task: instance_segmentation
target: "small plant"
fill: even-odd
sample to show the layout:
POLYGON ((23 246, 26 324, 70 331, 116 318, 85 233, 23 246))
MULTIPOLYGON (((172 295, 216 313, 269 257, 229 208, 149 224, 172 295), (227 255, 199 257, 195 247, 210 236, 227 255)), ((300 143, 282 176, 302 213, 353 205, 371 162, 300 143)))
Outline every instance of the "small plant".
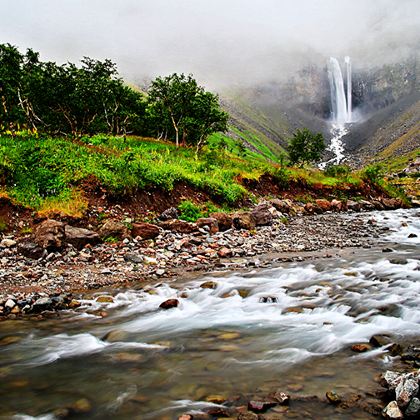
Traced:
POLYGON ((180 212, 180 219, 191 222, 195 222, 198 218, 202 217, 203 215, 200 208, 192 202, 189 200, 188 200, 181 202, 178 208, 180 212))
POLYGON ((285 216, 283 216, 279 219, 282 224, 287 224, 289 223, 289 219, 285 216))
POLYGON ((24 226, 21 230, 21 234, 25 235, 27 234, 31 234, 32 232, 32 228, 29 226, 24 226))
POLYGON ((1 217, 0 220, 0 233, 5 232, 7 230, 8 226, 6 222, 7 221, 4 221, 1 217))
POLYGON ((109 216, 104 212, 100 212, 99 214, 98 212, 97 218, 98 222, 100 222, 106 219, 109 216))
POLYGON ((110 244, 114 244, 119 242, 119 239, 117 237, 111 236, 109 236, 105 238, 104 241, 105 242, 110 244))

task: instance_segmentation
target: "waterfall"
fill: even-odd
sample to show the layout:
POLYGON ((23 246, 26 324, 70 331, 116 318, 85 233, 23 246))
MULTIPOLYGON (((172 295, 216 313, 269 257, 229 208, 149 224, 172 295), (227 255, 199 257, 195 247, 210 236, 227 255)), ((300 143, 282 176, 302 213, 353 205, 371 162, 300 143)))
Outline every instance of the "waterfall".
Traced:
POLYGON ((343 76, 340 65, 337 59, 333 57, 330 57, 328 68, 328 72, 330 87, 333 118, 334 122, 341 124, 351 122, 351 66, 350 57, 345 57, 347 76, 347 98, 345 93, 343 76))

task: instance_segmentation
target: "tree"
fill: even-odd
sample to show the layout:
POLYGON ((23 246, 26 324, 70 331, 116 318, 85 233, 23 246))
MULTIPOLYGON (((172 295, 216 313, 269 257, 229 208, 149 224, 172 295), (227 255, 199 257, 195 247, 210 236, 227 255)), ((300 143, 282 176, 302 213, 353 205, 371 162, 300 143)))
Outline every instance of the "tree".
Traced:
POLYGON ((182 138, 182 143, 196 146, 198 152, 203 146, 207 138, 211 133, 219 131, 227 131, 228 114, 220 108, 218 96, 204 90, 191 75, 173 74, 163 78, 159 77, 153 81, 149 90, 149 113, 152 118, 159 122, 158 128, 161 138, 165 132, 165 138, 174 134, 176 146, 179 147, 179 139, 182 138))
POLYGON ((306 128, 302 129, 298 129, 291 139, 289 140, 288 149, 290 162, 292 165, 297 164, 303 165, 305 163, 310 163, 319 161, 323 152, 325 149, 324 136, 320 133, 312 133, 309 129, 306 128))

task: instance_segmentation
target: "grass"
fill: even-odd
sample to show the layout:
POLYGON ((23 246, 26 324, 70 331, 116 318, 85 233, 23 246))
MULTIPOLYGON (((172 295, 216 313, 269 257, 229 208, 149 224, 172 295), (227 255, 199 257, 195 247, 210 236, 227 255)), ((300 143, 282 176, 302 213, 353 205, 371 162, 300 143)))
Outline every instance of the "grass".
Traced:
MULTIPOLYGON (((15 203, 29 207, 45 215, 60 213, 80 217, 86 211, 88 203, 84 191, 86 185, 92 182, 105 189, 108 195, 118 198, 129 196, 140 190, 149 190, 155 188, 171 192, 178 183, 184 183, 197 190, 206 192, 213 202, 224 209, 237 206, 246 196, 253 201, 252 194, 241 184, 244 179, 259 180, 262 175, 268 174, 285 190, 291 182, 306 186, 337 188, 346 185, 360 186, 363 182, 361 175, 345 171, 329 176, 317 169, 284 168, 273 162, 275 156, 266 150, 266 156, 242 147, 241 141, 216 133, 209 140, 208 146, 197 156, 193 148, 176 147, 170 143, 147 138, 131 137, 124 138, 100 135, 73 140, 58 138, 27 136, 14 137, 0 136, 0 184, 1 194, 10 198, 15 203)), ((192 220, 220 210, 211 203, 183 203, 180 210, 186 218, 192 220)))

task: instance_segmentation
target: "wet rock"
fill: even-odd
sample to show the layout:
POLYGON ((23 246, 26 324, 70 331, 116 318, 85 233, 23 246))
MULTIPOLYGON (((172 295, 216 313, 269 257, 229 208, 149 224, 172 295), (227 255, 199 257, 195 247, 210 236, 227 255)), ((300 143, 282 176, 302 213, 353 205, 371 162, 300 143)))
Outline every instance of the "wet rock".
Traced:
POLYGON ((74 402, 70 407, 71 411, 76 414, 87 414, 91 412, 92 410, 92 406, 91 402, 87 399, 86 398, 82 398, 74 402))
POLYGON ((121 239, 128 236, 128 230, 126 226, 122 223, 118 221, 114 220, 109 220, 104 223, 104 225, 99 229, 98 233, 101 239, 114 238, 121 239))
POLYGON ((216 289, 217 287, 217 283, 213 281, 209 281, 202 283, 200 286, 200 288, 207 289, 216 289))
POLYGON ((208 414, 216 418, 227 418, 231 417, 231 415, 235 413, 236 410, 234 408, 219 406, 221 407, 214 407, 206 408, 205 411, 208 414))
POLYGON ((176 233, 187 234, 198 231, 198 227, 196 224, 188 222, 181 220, 169 220, 164 222, 160 223, 160 227, 164 229, 164 230, 168 230, 176 233))
POLYGON ((342 397, 335 392, 333 391, 329 391, 326 393, 326 397, 329 403, 334 404, 338 404, 342 401, 342 397))
POLYGON ((346 205, 348 209, 349 210, 357 212, 361 210, 362 206, 357 202, 352 200, 348 200, 346 204, 346 205))
POLYGON ((63 223, 52 219, 49 219, 44 221, 36 228, 34 236, 34 241, 41 247, 50 251, 54 251, 62 248, 64 244, 65 234, 65 227, 63 223))
POLYGON ((81 306, 81 302, 80 302, 77 300, 73 299, 69 302, 68 307, 68 308, 73 309, 75 309, 81 306))
POLYGON ((237 213, 233 216, 232 223, 235 228, 238 229, 252 230, 255 229, 256 225, 255 220, 251 214, 250 212, 244 212, 240 213, 237 213))
POLYGON ((114 301, 113 297, 108 295, 104 295, 96 298, 96 302, 103 303, 113 303, 114 301))
POLYGON ((403 348, 400 344, 394 343, 387 348, 388 352, 389 351, 392 356, 396 356, 401 355, 404 350, 403 348))
POLYGON ((374 347, 382 347, 386 345, 391 343, 391 340, 389 336, 385 335, 375 335, 370 338, 369 343, 374 347))
POLYGON ((228 230, 232 228, 232 216, 226 213, 221 212, 211 213, 210 217, 216 220, 217 220, 218 224, 219 231, 224 231, 228 230))
POLYGON ((44 253, 44 249, 36 243, 28 241, 23 241, 18 243, 17 249, 19 253, 20 254, 28 258, 33 259, 41 259, 44 253))
POLYGON ((417 380, 411 379, 403 379, 397 386, 395 390, 396 398, 397 403, 399 407, 406 407, 409 403, 412 398, 418 394, 419 386, 417 380))
POLYGON ((216 404, 221 404, 225 403, 227 399, 224 396, 220 395, 210 395, 205 398, 205 399, 208 403, 209 402, 216 404))
POLYGON ((416 397, 414 397, 410 402, 407 407, 405 414, 408 417, 415 417, 419 418, 420 416, 420 399, 416 397))
POLYGON ((87 244, 94 245, 98 244, 100 241, 99 235, 95 232, 87 229, 75 227, 66 224, 65 229, 65 241, 73 246, 78 249, 81 249, 87 245, 87 244))
POLYGON ((262 226, 271 225, 273 222, 273 216, 271 212, 270 213, 270 208, 271 207, 266 204, 260 204, 252 210, 251 215, 251 216, 254 220, 256 226, 262 226))
POLYGON ((385 253, 389 253, 393 252, 393 249, 388 247, 386 247, 382 249, 382 252, 385 253))
POLYGON ((264 297, 260 297, 259 302, 262 303, 277 303, 278 301, 277 297, 269 296, 262 296, 264 297))
POLYGON ((121 330, 111 330, 102 337, 102 340, 105 341, 112 343, 124 341, 127 339, 128 335, 127 331, 121 330))
POLYGON ((217 233, 219 230, 219 224, 217 219, 212 217, 207 217, 209 218, 200 218, 196 221, 197 227, 202 228, 206 227, 208 228, 210 233, 213 234, 217 233))
POLYGON ((243 412, 245 413, 240 413, 237 418, 239 420, 258 420, 259 418, 260 417, 256 414, 251 412, 243 412))
POLYGON ((176 219, 179 217, 179 213, 177 209, 175 207, 171 207, 171 208, 166 209, 159 217, 160 220, 165 221, 169 220, 176 219))
POLYGON ((414 233, 410 233, 408 236, 408 238, 417 238, 418 236, 418 235, 414 233))
POLYGON ((252 400, 248 402, 248 410, 249 410, 255 413, 261 413, 265 412, 271 408, 276 406, 278 402, 270 401, 260 401, 252 400))
POLYGON ((399 408, 396 401, 391 401, 384 409, 382 413, 385 418, 390 419, 401 419, 403 418, 403 414, 399 408))
POLYGON ((293 203, 291 200, 287 199, 282 200, 278 199, 274 199, 270 200, 270 203, 274 208, 282 213, 284 213, 288 214, 292 212, 293 207, 293 203))
POLYGON ((50 298, 46 297, 42 297, 35 301, 35 302, 32 307, 32 311, 35 312, 40 312, 51 309, 52 305, 52 301, 50 298))
POLYGON ((14 308, 16 304, 16 303, 13 299, 9 299, 5 302, 4 307, 10 310, 14 308))
POLYGON ((282 310, 282 313, 297 313, 299 314, 304 312, 303 308, 301 307, 289 307, 282 310))
POLYGON ((284 392, 280 391, 276 391, 274 395, 275 400, 281 405, 288 405, 290 401, 290 395, 284 392))
POLYGON ((189 414, 184 414, 180 416, 179 415, 178 420, 193 420, 193 416, 189 414))
POLYGON ((359 344, 355 344, 351 346, 351 350, 358 353, 361 353, 369 351, 373 348, 372 347, 370 344, 365 343, 361 343, 359 344))
POLYGON ((156 237, 160 234, 160 230, 159 227, 153 224, 147 223, 136 223, 132 225, 131 235, 135 238, 139 236, 144 240, 157 238, 156 237))
POLYGON ((402 205, 402 204, 401 200, 397 199, 389 198, 382 198, 382 200, 381 201, 385 208, 389 210, 400 208, 402 205))
POLYGON ((223 333, 218 336, 219 339, 223 340, 227 340, 227 341, 236 339, 240 338, 240 334, 237 332, 226 332, 228 333, 223 333))
POLYGON ((169 299, 163 302, 159 305, 159 308, 166 310, 173 308, 174 308, 178 307, 179 303, 178 299, 169 299))
POLYGON ((345 210, 345 206, 343 202, 339 200, 335 199, 333 199, 330 204, 331 204, 331 209, 337 212, 340 212, 345 210))
POLYGON ((9 345, 14 344, 22 340, 22 337, 16 336, 7 336, 0 339, 0 347, 9 345))

